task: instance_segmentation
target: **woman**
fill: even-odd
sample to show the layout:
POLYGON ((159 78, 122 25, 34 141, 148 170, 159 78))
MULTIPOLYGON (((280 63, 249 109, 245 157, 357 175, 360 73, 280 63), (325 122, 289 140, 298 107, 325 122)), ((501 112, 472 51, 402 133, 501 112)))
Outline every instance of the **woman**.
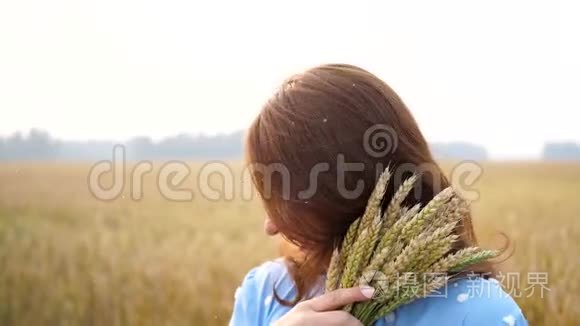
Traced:
MULTIPOLYGON (((425 204, 449 183, 433 159, 426 142, 410 112, 394 91, 376 76, 356 66, 334 64, 316 67, 288 79, 265 105, 249 129, 246 142, 246 159, 255 185, 262 198, 267 214, 265 230, 268 235, 280 234, 299 248, 300 254, 268 262, 249 271, 237 292, 231 325, 360 325, 359 321, 339 308, 350 303, 367 300, 373 296, 374 288, 358 287, 323 293, 324 277, 332 252, 341 241, 351 223, 362 214, 379 173, 389 164, 394 174, 383 200, 387 203, 400 183, 414 173, 421 173, 416 192, 407 199, 406 205, 425 204)), ((378 321, 376 325, 528 325, 520 309, 493 279, 484 277, 494 274, 492 265, 487 263, 469 271, 481 276, 459 278, 448 284, 445 296, 433 296, 413 301, 378 321)), ((471 219, 468 215, 454 231, 460 237, 453 251, 476 245, 471 219)))

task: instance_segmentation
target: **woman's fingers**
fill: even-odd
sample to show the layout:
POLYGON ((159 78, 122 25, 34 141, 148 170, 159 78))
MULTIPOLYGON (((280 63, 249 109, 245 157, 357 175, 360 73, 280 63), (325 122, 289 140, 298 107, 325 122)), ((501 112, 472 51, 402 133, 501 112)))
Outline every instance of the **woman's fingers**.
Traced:
POLYGON ((338 289, 320 296, 304 302, 306 304, 313 310, 321 312, 324 311, 336 310, 348 304, 361 301, 365 301, 371 299, 374 293, 374 288, 366 286, 359 287, 355 287, 343 289, 338 289))

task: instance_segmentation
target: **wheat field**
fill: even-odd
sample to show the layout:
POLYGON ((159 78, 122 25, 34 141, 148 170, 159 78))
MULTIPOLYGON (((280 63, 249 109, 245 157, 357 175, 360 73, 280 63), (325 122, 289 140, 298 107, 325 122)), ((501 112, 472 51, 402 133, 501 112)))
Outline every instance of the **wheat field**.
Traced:
MULTIPOLYGON (((201 195, 194 181, 199 164, 191 164, 192 175, 180 186, 194 191, 194 200, 183 202, 168 201, 157 190, 155 173, 147 174, 143 184, 144 198, 138 201, 131 199, 127 186, 123 195, 111 202, 94 199, 87 187, 89 165, 56 163, 5 163, 0 166, 0 325, 225 325, 229 319, 234 292, 244 275, 251 267, 278 255, 279 239, 269 239, 262 233, 263 211, 258 200, 227 199, 210 201, 201 195)), ((577 269, 580 261, 580 164, 514 163, 490 163, 483 165, 484 173, 476 185, 481 198, 473 204, 475 227, 483 246, 498 248, 506 242, 499 232, 504 232, 510 240, 511 257, 499 266, 504 275, 521 275, 515 288, 521 292, 517 299, 531 325, 573 325, 580 317, 580 273, 577 269), (537 288, 531 296, 527 290, 529 273, 544 273, 549 278, 542 298, 537 288)))

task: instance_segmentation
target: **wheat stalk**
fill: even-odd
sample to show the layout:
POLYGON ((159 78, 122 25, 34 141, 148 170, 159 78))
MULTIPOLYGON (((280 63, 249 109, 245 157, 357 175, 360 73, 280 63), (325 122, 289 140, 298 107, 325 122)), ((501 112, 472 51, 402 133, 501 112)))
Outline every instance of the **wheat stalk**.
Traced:
MULTIPOLYGON (((339 251, 337 247, 333 253, 328 270, 328 274, 326 282, 326 290, 327 292, 335 289, 339 286, 340 278, 345 267, 347 250, 339 251)), ((357 219, 350 225, 344 238, 342 246, 348 248, 352 246, 356 238, 360 219, 357 219)))
POLYGON ((349 253, 346 258, 346 262, 345 269, 340 282, 340 287, 350 287, 354 285, 358 277, 360 272, 372 254, 374 247, 382 221, 381 217, 380 206, 390 178, 390 173, 387 167, 381 175, 368 201, 364 215, 360 219, 358 230, 359 231, 352 245, 348 247, 349 253))
POLYGON ((351 224, 341 244, 333 253, 327 273, 326 290, 330 291, 340 287, 345 288, 360 284, 369 284, 377 289, 375 297, 370 301, 344 306, 343 310, 349 311, 365 325, 370 325, 376 320, 405 304, 430 293, 445 285, 449 276, 428 279, 426 275, 437 273, 453 273, 498 256, 497 251, 471 247, 452 252, 453 245, 460 238, 454 232, 468 212, 468 204, 454 192, 451 187, 443 190, 421 209, 419 204, 409 208, 401 206, 417 181, 416 175, 404 181, 390 200, 384 213, 380 213, 382 202, 391 175, 387 168, 380 177, 368 201, 364 214, 351 224), (400 283, 407 284, 411 275, 419 276, 418 284, 402 288, 400 283))

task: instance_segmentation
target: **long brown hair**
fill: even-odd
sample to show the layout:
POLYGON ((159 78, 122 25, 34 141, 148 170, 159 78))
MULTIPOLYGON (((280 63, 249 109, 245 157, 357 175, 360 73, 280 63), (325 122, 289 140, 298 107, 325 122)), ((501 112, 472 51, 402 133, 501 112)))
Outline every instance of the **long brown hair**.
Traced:
MULTIPOLYGON (((255 185, 262 198, 267 213, 284 238, 300 247, 305 256, 300 260, 288 256, 290 271, 299 293, 293 302, 307 298, 321 274, 325 272, 332 252, 340 243, 350 224, 362 214, 379 173, 389 164, 394 174, 384 199, 387 203, 400 183, 414 173, 422 173, 414 194, 407 199, 406 205, 425 204, 442 189, 449 186, 449 182, 433 159, 428 145, 412 115, 398 95, 385 83, 373 74, 355 66, 342 64, 330 64, 316 67, 289 78, 267 102, 248 130, 246 141, 246 158, 255 185)), ((461 237, 453 250, 475 245, 476 241, 470 216, 467 216, 455 231, 461 237)), ((492 272, 492 265, 479 266, 479 272, 492 272)))

